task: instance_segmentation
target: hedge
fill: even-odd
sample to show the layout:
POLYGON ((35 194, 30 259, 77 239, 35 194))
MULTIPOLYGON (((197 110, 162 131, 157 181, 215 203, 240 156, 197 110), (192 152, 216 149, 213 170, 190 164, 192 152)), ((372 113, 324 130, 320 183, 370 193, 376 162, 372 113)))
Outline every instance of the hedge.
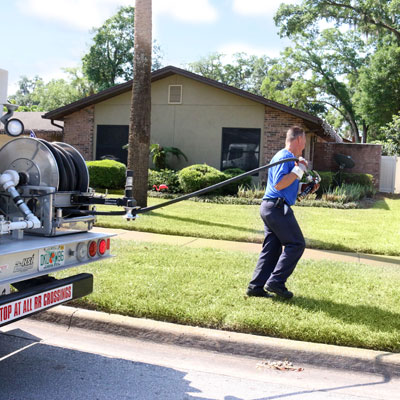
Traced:
MULTIPOLYGON (((238 192, 239 185, 240 186, 246 187, 246 188, 251 186, 252 180, 251 176, 247 176, 237 181, 227 185, 222 188, 222 190, 223 194, 230 195, 236 195, 238 192)), ((245 171, 239 168, 232 168, 222 171, 225 175, 225 179, 229 179, 242 174, 246 172, 245 171)))
POLYGON ((90 186, 95 188, 114 189, 121 189, 125 187, 126 166, 122 163, 112 160, 98 160, 94 161, 90 161, 86 162, 89 172, 90 186))
MULTIPOLYGON (((186 193, 190 193, 207 187, 226 180, 226 175, 222 172, 216 169, 205 164, 196 164, 191 166, 190 166, 183 169, 178 172, 178 176, 179 180, 182 190, 186 193)), ((219 189, 213 192, 213 194, 219 193, 223 192, 219 189)))

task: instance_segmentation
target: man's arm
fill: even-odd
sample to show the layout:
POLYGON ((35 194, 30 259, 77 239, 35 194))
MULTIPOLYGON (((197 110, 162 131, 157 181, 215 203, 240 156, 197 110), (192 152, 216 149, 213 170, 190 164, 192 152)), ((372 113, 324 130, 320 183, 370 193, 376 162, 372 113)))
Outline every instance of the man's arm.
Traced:
POLYGON ((280 181, 275 185, 275 189, 279 191, 284 189, 291 185, 298 177, 295 173, 291 172, 288 174, 284 175, 280 181))
POLYGON ((304 158, 300 157, 298 164, 296 161, 295 166, 289 174, 284 175, 280 181, 275 185, 275 189, 279 191, 284 189, 291 185, 296 179, 301 179, 303 174, 303 173, 307 171, 308 163, 304 158))

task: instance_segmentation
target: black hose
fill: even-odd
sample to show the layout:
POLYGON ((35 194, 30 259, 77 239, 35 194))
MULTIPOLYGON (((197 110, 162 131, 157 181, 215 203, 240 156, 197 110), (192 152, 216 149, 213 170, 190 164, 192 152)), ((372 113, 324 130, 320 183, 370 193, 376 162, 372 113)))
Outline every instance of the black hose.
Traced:
MULTIPOLYGON (((214 190, 239 180, 247 176, 256 174, 258 172, 286 162, 295 161, 293 162, 298 162, 298 158, 293 158, 282 159, 274 163, 265 165, 256 169, 246 172, 224 181, 188 194, 157 205, 152 206, 138 209, 133 209, 132 212, 133 215, 144 213, 182 201, 214 190)), ((69 212, 78 214, 87 215, 123 215, 127 212, 123 211, 115 211, 103 212, 87 210, 67 209, 69 212)))
POLYGON ((139 209, 132 212, 135 214, 139 214, 147 212, 179 202, 205 193, 219 188, 231 183, 239 180, 246 176, 253 175, 262 170, 271 168, 271 167, 287 162, 293 161, 298 162, 298 158, 288 158, 276 162, 271 164, 268 164, 253 170, 244 173, 219 183, 179 197, 163 203, 156 205, 139 209))

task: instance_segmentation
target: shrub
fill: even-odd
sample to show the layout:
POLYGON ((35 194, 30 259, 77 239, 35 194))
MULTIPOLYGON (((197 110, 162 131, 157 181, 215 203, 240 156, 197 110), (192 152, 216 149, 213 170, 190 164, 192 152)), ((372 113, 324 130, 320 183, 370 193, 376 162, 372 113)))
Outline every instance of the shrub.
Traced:
MULTIPOLYGON (((225 180, 226 178, 225 174, 218 170, 205 164, 197 164, 190 166, 183 169, 178 172, 178 176, 179 180, 182 190, 186 193, 190 193, 204 188, 215 184, 225 180)), ((215 191, 212 193, 221 193, 221 189, 215 191)))
POLYGON ((167 169, 162 169, 159 171, 153 170, 149 170, 148 181, 148 189, 152 191, 153 185, 158 185, 164 184, 168 186, 168 193, 177 193, 182 191, 180 186, 177 172, 173 170, 167 169))
POLYGON ((320 187, 317 192, 317 195, 320 196, 324 193, 327 192, 333 187, 334 183, 333 184, 334 173, 329 171, 320 171, 322 172, 318 172, 321 178, 320 187))
MULTIPOLYGON (((236 195, 238 192, 239 187, 245 187, 247 188, 251 186, 252 180, 251 176, 247 176, 237 181, 227 185, 222 188, 222 193, 225 195, 236 195)), ((232 168, 222 171, 225 175, 225 179, 229 179, 242 174, 246 172, 245 171, 239 168, 232 168)))
MULTIPOLYGON (((375 191, 373 184, 374 180, 372 175, 368 174, 360 173, 342 173, 341 181, 342 185, 346 184, 366 186, 371 193, 375 191)), ((317 195, 320 196, 324 193, 330 192, 333 188, 338 186, 339 177, 338 172, 322 171, 318 172, 321 178, 320 189, 317 191, 317 195)))
POLYGON ((342 182, 346 184, 357 184, 367 186, 373 186, 374 182, 373 176, 371 174, 359 173, 343 173, 342 176, 342 182))
POLYGON ((256 186, 248 187, 240 186, 237 193, 238 198, 248 199, 252 200, 257 199, 262 199, 265 193, 265 187, 263 187, 259 184, 256 186))
POLYGON ((369 197, 374 194, 375 189, 371 186, 356 184, 345 184, 338 186, 322 195, 322 199, 329 202, 336 202, 344 204, 344 203, 355 202, 359 201, 368 196, 369 197))
POLYGON ((113 160, 97 160, 95 161, 88 161, 87 165, 89 172, 90 183, 91 187, 97 188, 118 189, 124 188, 125 182, 126 168, 124 164, 113 160))

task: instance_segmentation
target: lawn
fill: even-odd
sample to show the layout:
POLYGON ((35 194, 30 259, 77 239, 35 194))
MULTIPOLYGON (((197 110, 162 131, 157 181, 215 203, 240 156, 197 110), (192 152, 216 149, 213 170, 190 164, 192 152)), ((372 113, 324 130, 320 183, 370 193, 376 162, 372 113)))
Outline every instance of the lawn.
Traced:
MULTIPOLYGON (((303 231, 308 247, 322 249, 363 252, 373 254, 400 255, 400 199, 385 197, 375 203, 372 208, 364 209, 334 209, 314 207, 294 207, 294 211, 303 231)), ((252 242, 263 242, 263 226, 259 214, 259 206, 229 205, 184 201, 179 203, 142 215, 135 221, 128 222, 119 217, 98 216, 97 226, 126 229, 167 234, 252 242)), ((149 198, 149 205, 161 203, 160 199, 149 198)), ((100 210, 113 208, 102 206, 100 210)))
MULTIPOLYGON (((92 272, 95 276, 95 285, 93 294, 76 302, 80 306, 108 312, 191 325, 315 342, 361 347, 386 351, 400 352, 400 269, 395 267, 379 267, 329 262, 301 261, 288 282, 288 286, 296 294, 292 300, 286 300, 246 297, 245 291, 257 258, 256 254, 208 249, 199 249, 123 241, 114 239, 112 251, 116 258, 95 263, 77 268, 74 272, 92 272)), ((63 271, 62 275, 70 275, 72 271, 63 271)))

